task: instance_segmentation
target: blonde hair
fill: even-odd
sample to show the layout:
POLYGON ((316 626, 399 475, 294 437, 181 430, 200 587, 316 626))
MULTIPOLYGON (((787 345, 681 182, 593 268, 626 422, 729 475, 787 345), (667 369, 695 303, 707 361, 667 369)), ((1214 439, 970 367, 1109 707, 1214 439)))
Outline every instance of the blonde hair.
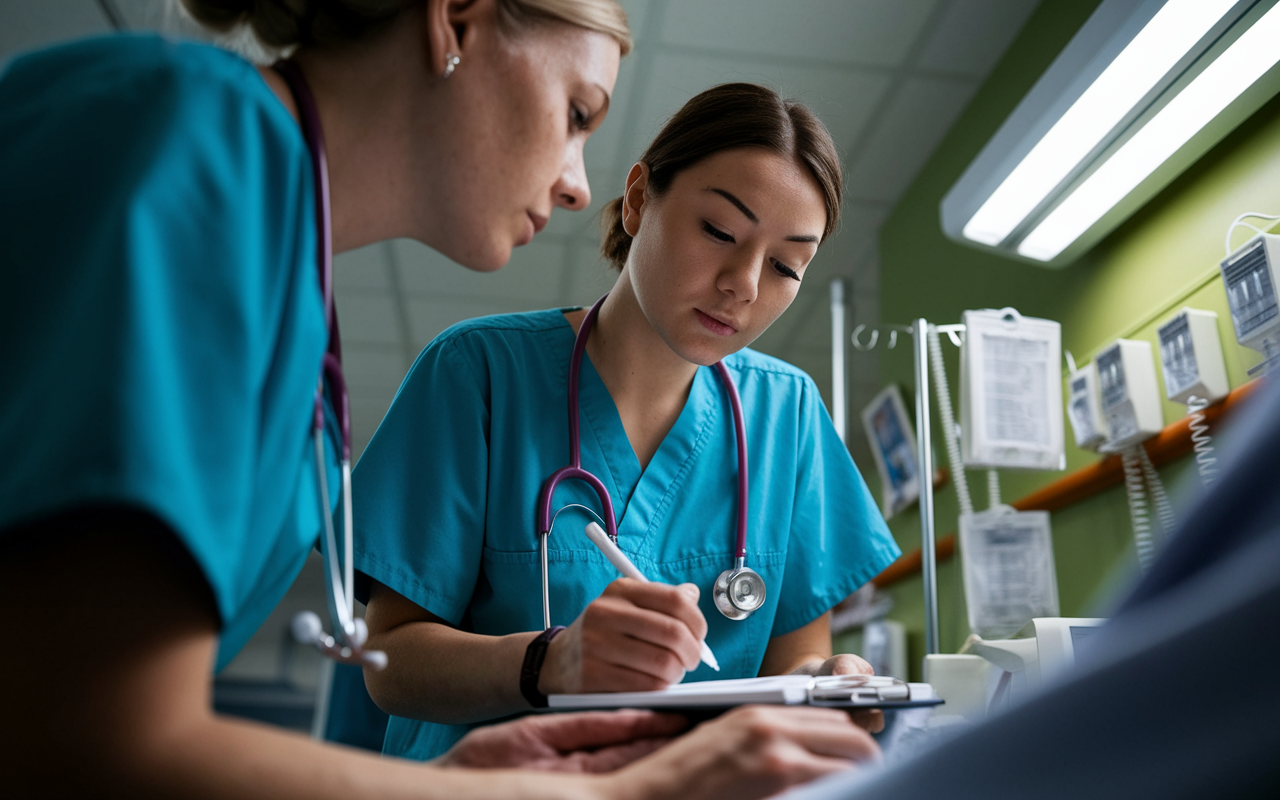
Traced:
MULTIPOLYGON (((206 27, 222 34, 247 26, 260 44, 269 49, 280 50, 301 46, 343 43, 357 40, 383 27, 423 0, 181 0, 182 4, 194 19, 206 27)), ((608 35, 618 42, 624 56, 632 49, 632 39, 626 15, 616 0, 496 0, 500 21, 508 31, 517 32, 536 24, 552 22, 566 23, 608 35)))

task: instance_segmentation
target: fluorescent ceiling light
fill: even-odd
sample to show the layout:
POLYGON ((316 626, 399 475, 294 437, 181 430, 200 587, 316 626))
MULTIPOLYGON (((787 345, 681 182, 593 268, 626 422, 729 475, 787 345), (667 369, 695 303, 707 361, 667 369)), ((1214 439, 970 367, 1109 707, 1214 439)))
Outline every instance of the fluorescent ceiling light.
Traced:
POLYGON ((1258 20, 1043 220, 1018 246, 1017 252, 1024 256, 1044 261, 1051 260, 1079 237, 1280 60, 1280 5, 1276 5, 1258 20))
MULTIPOLYGON (((1050 195, 1114 129, 1235 4, 1236 0, 1171 0, 1161 8, 992 193, 963 228, 964 237, 993 247, 1004 241, 1017 226, 1050 195)), ((1046 251, 1044 247, 1031 247, 1037 253, 1046 251)), ((1019 253, 1040 257, 1024 251, 1020 246, 1019 253)), ((1053 251, 1055 256, 1065 244, 1053 251)))

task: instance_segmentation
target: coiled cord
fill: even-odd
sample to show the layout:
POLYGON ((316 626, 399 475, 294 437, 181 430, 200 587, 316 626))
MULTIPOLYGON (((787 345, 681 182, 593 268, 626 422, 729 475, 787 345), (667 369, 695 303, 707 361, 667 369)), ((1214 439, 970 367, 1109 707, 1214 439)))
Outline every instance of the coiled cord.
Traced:
POLYGON ((1001 505, 1001 497, 998 472, 994 468, 987 470, 987 487, 989 499, 989 507, 993 509, 1001 505))
MULTIPOLYGON (((944 439, 961 515, 975 513, 967 483, 957 437, 954 414, 944 367, 939 336, 935 325, 928 325, 927 346, 933 374, 940 415, 944 431, 944 439)), ((928 476, 921 479, 927 480, 928 476)))
POLYGON ((1137 446, 1137 452, 1149 489, 1151 493, 1163 533, 1166 537, 1172 533, 1176 525, 1176 518, 1162 482, 1144 447, 1137 446))
POLYGON ((1141 462, 1138 452, 1144 449, 1139 443, 1120 452, 1124 471, 1126 491, 1135 541, 1135 547, 1140 568, 1144 573, 1148 568, 1154 553, 1154 542, 1152 537, 1145 493, 1145 484, 1141 462))
POLYGON ((1209 401, 1192 395, 1187 401, 1189 416, 1189 424, 1198 471, 1203 485, 1207 487, 1215 481, 1218 471, 1217 462, 1208 423, 1204 412, 1209 405, 1209 401))

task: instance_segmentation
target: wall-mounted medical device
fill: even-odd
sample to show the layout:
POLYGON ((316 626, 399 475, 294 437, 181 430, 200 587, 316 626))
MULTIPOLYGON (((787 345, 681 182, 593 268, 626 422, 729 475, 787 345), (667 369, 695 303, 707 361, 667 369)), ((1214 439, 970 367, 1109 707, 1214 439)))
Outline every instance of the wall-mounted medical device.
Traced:
POLYGON ((1062 396, 1060 390, 1061 326, 1055 321, 1025 317, 1012 308, 997 310, 969 310, 962 315, 966 333, 961 351, 961 380, 960 413, 962 456, 965 468, 993 468, 1063 469, 1065 465, 1062 396))
POLYGON ((1277 267, 1280 262, 1280 236, 1259 233, 1235 250, 1220 263, 1220 271, 1228 300, 1237 341, 1243 346, 1263 353, 1268 363, 1280 356, 1280 304, 1277 299, 1277 267))
POLYGON ((1162 431, 1164 423, 1151 345, 1144 341, 1119 339, 1100 353, 1096 359, 1102 408, 1110 434, 1107 444, 1108 449, 1119 450, 1149 439, 1162 431))
POLYGON ((1157 328, 1167 398, 1187 406, 1192 440, 1199 474, 1203 483, 1208 484, 1215 479, 1217 470, 1212 439, 1204 412, 1209 406, 1227 396, 1230 390, 1218 327, 1218 316, 1214 312, 1183 307, 1172 319, 1157 328))
POLYGON ((1108 430, 1101 406, 1098 371, 1095 363, 1091 362, 1077 368, 1073 359, 1068 352, 1068 387, 1067 416, 1072 425, 1075 443, 1078 448, 1095 452, 1108 439, 1108 430))
POLYGON ((1169 400, 1186 405, 1192 397, 1211 404, 1225 397, 1230 390, 1218 327, 1218 317, 1215 312, 1184 307, 1171 319, 1158 328, 1158 335, 1166 396, 1169 400))
POLYGON ((964 244, 1042 266, 1063 267, 1111 231, 1280 90, 1280 6, 1273 0, 1103 0, 946 195, 941 205, 942 226, 949 237, 964 244))

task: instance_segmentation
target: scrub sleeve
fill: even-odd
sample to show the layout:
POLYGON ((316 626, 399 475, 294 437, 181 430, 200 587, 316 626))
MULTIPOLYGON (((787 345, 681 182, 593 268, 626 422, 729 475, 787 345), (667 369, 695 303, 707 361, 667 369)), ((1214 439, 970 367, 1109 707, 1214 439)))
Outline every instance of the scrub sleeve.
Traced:
POLYGON ((80 507, 109 506, 135 508, 162 521, 191 553, 212 589, 222 622, 216 668, 227 663, 285 594, 316 538, 320 521, 310 434, 312 402, 326 337, 316 272, 313 191, 307 152, 298 127, 249 62, 217 48, 147 36, 121 35, 60 46, 14 60, 0 82, 0 219, 6 220, 0 250, 6 285, 0 296, 0 371, 6 383, 0 408, 0 447, 8 460, 0 475, 0 531, 80 507))
MULTIPOLYGON (((650 463, 641 470, 607 389, 587 357, 581 368, 582 465, 606 483, 619 517, 619 545, 651 580, 699 585, 710 645, 723 666, 720 674, 701 666, 685 680, 755 676, 770 638, 808 624, 888 565, 900 554, 807 374, 778 360, 747 349, 724 360, 743 397, 751 473, 748 563, 767 580, 766 605, 746 621, 729 621, 714 609, 709 586, 732 563, 736 512, 736 445, 731 414, 723 388, 710 368, 698 369, 686 406, 650 463)), ((353 479, 358 596, 372 578, 462 630, 492 635, 542 629, 535 511, 537 495, 546 476, 569 461, 566 414, 567 370, 574 337, 560 310, 480 318, 446 330, 422 352, 357 466, 353 479)), ((549 547, 552 623, 567 625, 619 575, 581 531, 590 517, 570 507, 555 521, 549 547)), ((438 756, 470 728, 391 717, 383 752, 419 759, 438 756)), ((577 502, 599 511, 595 494, 575 480, 556 489, 555 508, 577 502)))

